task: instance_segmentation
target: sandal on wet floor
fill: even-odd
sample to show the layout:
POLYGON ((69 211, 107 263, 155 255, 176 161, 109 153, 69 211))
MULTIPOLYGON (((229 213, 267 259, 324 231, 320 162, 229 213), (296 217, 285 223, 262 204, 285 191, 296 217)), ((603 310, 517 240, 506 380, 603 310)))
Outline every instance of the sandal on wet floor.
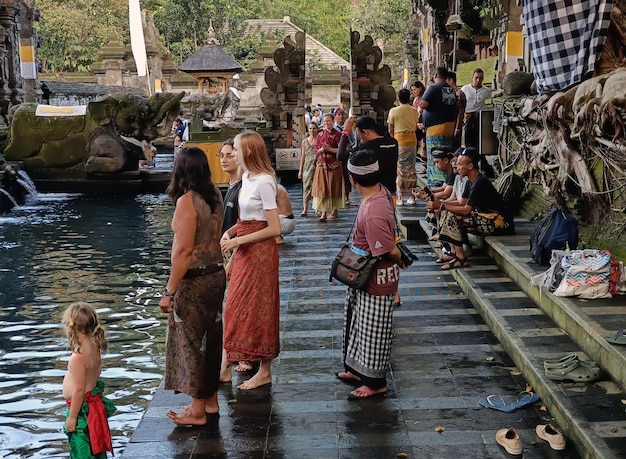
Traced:
POLYGON ((605 339, 610 343, 620 345, 626 345, 626 329, 624 329, 619 331, 614 335, 609 336, 605 339))
POLYGON ((523 391, 518 394, 517 400, 510 405, 514 406, 516 408, 520 408, 536 402, 540 399, 539 395, 531 391, 523 391))
POLYGON ((512 404, 508 403, 502 396, 498 395, 488 395, 490 396, 479 398, 479 404, 484 407, 500 411, 507 412, 512 412, 517 408, 512 404))
POLYGON ((453 259, 448 262, 443 264, 440 269, 443 270, 450 270, 459 268, 468 267, 469 266, 469 262, 466 258, 462 258, 454 257, 453 259))

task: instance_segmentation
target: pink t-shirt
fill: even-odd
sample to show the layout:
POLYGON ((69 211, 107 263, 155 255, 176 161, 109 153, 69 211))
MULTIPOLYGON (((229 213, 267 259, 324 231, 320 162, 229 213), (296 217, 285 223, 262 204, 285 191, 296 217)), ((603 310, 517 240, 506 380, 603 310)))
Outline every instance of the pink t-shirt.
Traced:
MULTIPOLYGON (((395 247, 396 233, 396 225, 394 209, 388 197, 388 193, 385 188, 381 187, 381 191, 360 205, 356 220, 355 231, 353 238, 354 247, 364 250, 375 256, 380 256, 390 252, 395 247)), ((388 295, 396 292, 398 288, 399 274, 399 268, 397 264, 389 259, 383 258, 378 263, 365 291, 369 294, 379 296, 388 295)))

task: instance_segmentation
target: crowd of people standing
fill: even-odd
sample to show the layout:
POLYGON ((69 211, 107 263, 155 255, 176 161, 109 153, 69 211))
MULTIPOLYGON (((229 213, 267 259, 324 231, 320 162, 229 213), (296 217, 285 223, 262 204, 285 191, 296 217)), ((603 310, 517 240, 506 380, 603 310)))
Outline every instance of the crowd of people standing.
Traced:
MULTIPOLYGON (((465 123, 466 137, 474 132, 468 124, 487 92, 473 84, 482 82, 478 68, 470 90, 456 88, 456 76, 439 67, 432 83, 426 86, 418 82, 398 93, 398 106, 390 110, 386 128, 369 116, 348 116, 342 107, 326 113, 312 113, 307 118, 307 136, 301 141, 302 155, 297 178, 302 179, 303 207, 300 216, 307 217, 310 203, 321 222, 339 218, 339 211, 349 204, 353 186, 361 199, 351 240, 353 251, 379 257, 374 274, 365 288, 346 290, 343 357, 344 371, 335 374, 342 381, 356 386, 349 397, 360 399, 387 394, 386 375, 391 348, 391 319, 394 306, 399 306, 398 286, 400 269, 407 269, 399 251, 394 205, 403 205, 403 195, 408 195, 407 205, 426 196, 416 190, 418 153, 425 145, 427 181, 440 185, 428 205, 439 232, 436 237, 451 247, 442 269, 455 269, 468 264, 462 249, 469 223, 489 232, 497 232, 501 224, 480 214, 495 212, 504 216, 506 226, 511 222, 506 210, 478 169, 477 157, 469 151, 459 153, 456 166, 465 181, 457 186, 452 151, 459 139, 458 131, 465 123)), ((272 382, 271 363, 280 353, 279 332, 278 245, 295 224, 288 195, 278 182, 262 137, 257 132, 247 131, 224 143, 220 151, 220 163, 229 176, 229 189, 223 201, 212 181, 206 155, 196 147, 182 148, 176 158, 168 193, 175 207, 172 223, 173 233, 171 272, 160 303, 162 311, 169 314, 165 388, 187 393, 193 398, 191 404, 178 413, 171 411, 167 414, 175 424, 205 424, 207 416, 219 412, 216 393, 219 383, 232 381, 232 370, 255 373, 237 387, 248 391, 272 382)))

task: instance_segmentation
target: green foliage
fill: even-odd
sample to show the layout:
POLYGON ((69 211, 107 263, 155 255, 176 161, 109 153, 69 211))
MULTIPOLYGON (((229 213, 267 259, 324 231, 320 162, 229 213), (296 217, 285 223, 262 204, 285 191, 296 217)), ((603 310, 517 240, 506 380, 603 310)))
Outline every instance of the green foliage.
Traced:
POLYGON ((116 29, 122 31, 129 28, 121 26, 128 23, 127 0, 35 0, 33 5, 41 10, 41 19, 37 25, 38 32, 42 39, 42 44, 37 53, 43 65, 43 69, 48 72, 81 71, 87 70, 90 63, 96 59, 98 50, 107 42, 110 32, 116 29))
MULTIPOLYGON (((164 45, 172 52, 175 62, 179 63, 208 42, 211 19, 217 39, 226 51, 245 67, 253 60, 258 50, 263 44, 264 38, 245 36, 246 19, 271 18, 282 18, 287 10, 293 23, 349 61, 349 32, 350 28, 383 40, 390 48, 399 48, 409 15, 410 5, 409 0, 327 0, 313 4, 299 0, 141 0, 141 9, 152 14, 164 45)), ((34 5, 41 10, 41 19, 36 26, 42 39, 38 54, 46 72, 57 72, 87 70, 89 65, 96 60, 98 50, 107 43, 110 34, 115 30, 124 42, 128 43, 128 0, 34 0, 34 5)))

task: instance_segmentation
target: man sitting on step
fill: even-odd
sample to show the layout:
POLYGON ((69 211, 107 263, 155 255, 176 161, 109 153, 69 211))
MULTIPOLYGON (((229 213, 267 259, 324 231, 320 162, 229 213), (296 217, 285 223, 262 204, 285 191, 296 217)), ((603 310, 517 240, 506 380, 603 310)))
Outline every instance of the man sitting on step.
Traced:
POLYGON ((450 244, 452 252, 441 269, 446 270, 468 266, 468 261, 463 251, 463 243, 468 233, 482 235, 505 234, 512 234, 514 230, 512 215, 507 211, 504 201, 488 178, 481 174, 479 170, 479 156, 470 151, 464 149, 457 158, 457 170, 462 177, 468 177, 470 184, 470 194, 465 204, 455 203, 457 204, 445 203, 436 198, 429 204, 428 208, 439 208, 441 212, 439 222, 439 240, 450 244))

